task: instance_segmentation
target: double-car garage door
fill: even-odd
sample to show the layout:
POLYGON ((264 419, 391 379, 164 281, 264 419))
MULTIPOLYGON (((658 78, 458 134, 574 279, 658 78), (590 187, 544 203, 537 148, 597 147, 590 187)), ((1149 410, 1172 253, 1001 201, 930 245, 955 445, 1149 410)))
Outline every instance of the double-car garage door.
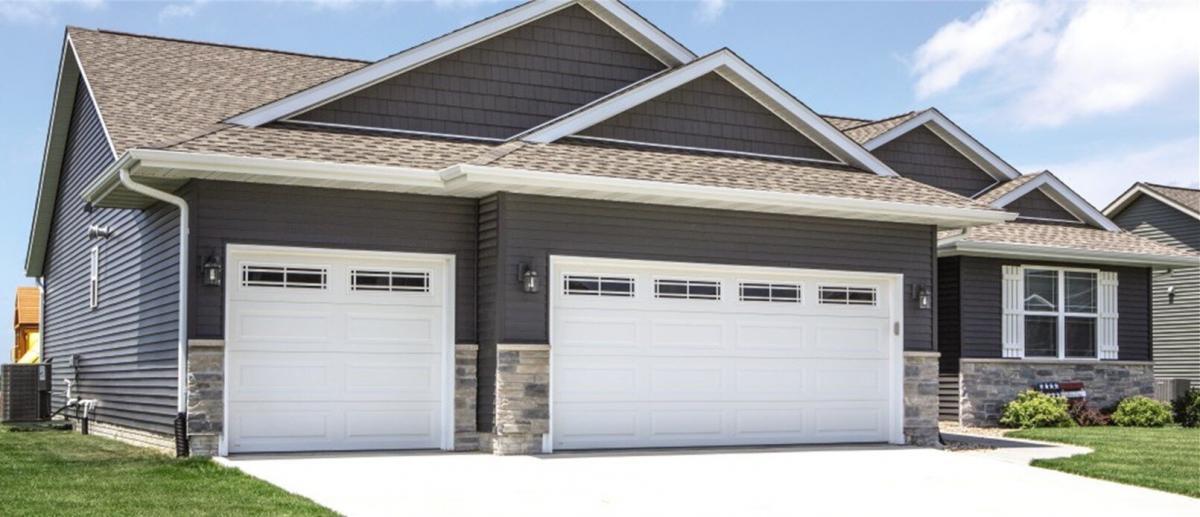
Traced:
MULTIPOLYGON (((895 280, 893 276, 673 263, 551 257, 552 273, 543 295, 548 297, 551 350, 551 434, 546 446, 553 449, 899 441, 901 363, 895 280)), ((434 256, 231 246, 228 254, 226 330, 227 451, 240 452, 444 448, 450 447, 453 322, 449 258, 434 256)))

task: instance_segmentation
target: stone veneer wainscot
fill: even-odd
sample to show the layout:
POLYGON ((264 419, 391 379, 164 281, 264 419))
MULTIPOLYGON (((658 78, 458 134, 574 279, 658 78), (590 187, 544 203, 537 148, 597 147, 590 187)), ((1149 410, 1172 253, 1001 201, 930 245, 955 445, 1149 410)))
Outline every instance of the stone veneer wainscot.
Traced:
POLYGON ((940 438, 938 426, 938 370, 940 353, 935 352, 904 352, 904 423, 903 427, 905 444, 930 447, 940 447, 940 438))

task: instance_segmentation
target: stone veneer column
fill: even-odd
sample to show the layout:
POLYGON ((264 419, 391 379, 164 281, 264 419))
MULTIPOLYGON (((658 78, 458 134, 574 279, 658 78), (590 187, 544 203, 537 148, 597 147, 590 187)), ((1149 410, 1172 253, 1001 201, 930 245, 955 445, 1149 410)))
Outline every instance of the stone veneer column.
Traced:
POLYGON ((455 348, 454 420, 455 424, 454 443, 453 450, 458 451, 474 451, 480 448, 480 438, 476 428, 477 416, 477 367, 478 345, 472 344, 457 344, 455 348))
POLYGON ((967 426, 985 427, 998 425, 1003 406, 1039 382, 1082 381, 1090 404, 1098 408, 1107 408, 1115 405, 1123 398, 1135 395, 1153 396, 1153 363, 1140 361, 1105 361, 1093 360, 1069 361, 1034 359, 989 359, 965 358, 960 360, 960 422, 967 426))
POLYGON ((938 425, 938 413, 939 409, 938 390, 939 352, 904 352, 904 435, 906 444, 930 447, 940 447, 940 437, 938 425))
POLYGON ((495 408, 495 433, 492 443, 492 453, 499 455, 534 454, 542 452, 543 435, 549 432, 549 345, 529 345, 499 344, 497 348, 497 358, 495 408))
POLYGON ((187 357, 188 421, 189 453, 194 456, 217 456, 224 419, 224 360, 225 344, 223 340, 190 340, 187 357))

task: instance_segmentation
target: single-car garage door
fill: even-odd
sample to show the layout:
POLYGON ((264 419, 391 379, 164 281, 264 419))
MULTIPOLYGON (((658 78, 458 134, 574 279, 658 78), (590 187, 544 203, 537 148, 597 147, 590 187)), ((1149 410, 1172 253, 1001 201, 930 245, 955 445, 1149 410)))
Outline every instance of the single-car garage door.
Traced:
POLYGON ((443 431, 451 428, 444 402, 448 399, 446 378, 451 317, 447 313, 450 288, 447 274, 450 258, 437 256, 237 246, 228 247, 226 290, 227 451, 232 452, 297 451, 440 448, 447 444, 443 431))
POLYGON ((551 449, 568 449, 850 442, 902 442, 902 360, 896 275, 553 257, 551 286, 551 449))

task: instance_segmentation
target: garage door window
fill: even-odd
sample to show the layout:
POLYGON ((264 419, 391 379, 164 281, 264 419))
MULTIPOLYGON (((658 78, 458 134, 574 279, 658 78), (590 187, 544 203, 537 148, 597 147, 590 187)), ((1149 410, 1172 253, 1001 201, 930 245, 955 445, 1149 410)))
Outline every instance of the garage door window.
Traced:
POLYGON ((426 272, 404 271, 356 270, 351 271, 351 289, 355 291, 372 291, 395 292, 426 293, 430 291, 430 274, 426 272))
POLYGON ((877 302, 877 288, 867 287, 828 286, 821 286, 819 290, 819 298, 821 304, 837 305, 857 305, 874 306, 877 302))
POLYGON ((749 301, 778 302, 787 303, 801 303, 801 284, 774 283, 740 283, 740 301, 749 301))
POLYGON ((633 297, 635 292, 634 279, 630 277, 575 275, 565 275, 563 287, 565 295, 633 297))
POLYGON ((715 281, 670 279, 655 279, 655 294, 657 298, 717 300, 720 298, 720 283, 715 281))
POLYGON ((244 265, 242 269, 242 286, 254 287, 294 288, 307 289, 325 289, 327 285, 327 270, 323 268, 308 268, 281 266, 259 265, 244 265))

